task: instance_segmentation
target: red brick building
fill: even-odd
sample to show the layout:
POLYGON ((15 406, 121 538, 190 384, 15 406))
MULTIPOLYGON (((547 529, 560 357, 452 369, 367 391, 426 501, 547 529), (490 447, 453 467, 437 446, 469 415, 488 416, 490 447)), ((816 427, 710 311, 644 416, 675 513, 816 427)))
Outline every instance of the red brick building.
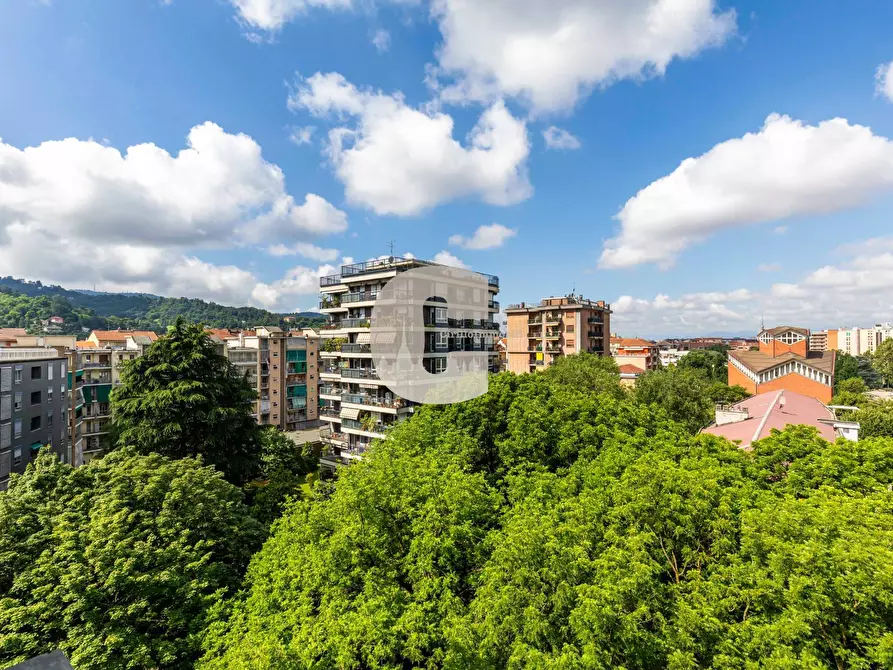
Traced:
POLYGON ((752 394, 776 390, 787 390, 814 398, 825 404, 829 404, 833 395, 835 359, 835 351, 809 351, 810 332, 806 329, 792 326, 781 326, 761 331, 758 338, 760 351, 730 351, 728 355, 728 385, 741 385, 752 394))

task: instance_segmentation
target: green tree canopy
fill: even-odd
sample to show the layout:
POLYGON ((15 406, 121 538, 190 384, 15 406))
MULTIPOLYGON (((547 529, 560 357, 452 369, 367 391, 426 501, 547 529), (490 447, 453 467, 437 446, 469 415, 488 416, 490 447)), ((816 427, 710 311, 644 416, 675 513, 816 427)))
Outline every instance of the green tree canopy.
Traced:
POLYGON ((560 357, 543 372, 547 378, 557 383, 595 394, 607 393, 616 397, 622 396, 624 392, 620 384, 618 367, 613 358, 585 352, 574 355, 560 357))
POLYGON ((60 648, 78 669, 193 668, 208 611, 219 599, 237 590, 245 566, 262 541, 263 529, 249 514, 238 489, 224 481, 221 474, 193 459, 173 461, 156 454, 144 456, 122 449, 77 469, 61 464, 52 452, 41 453, 22 476, 13 476, 8 492, 0 493, 0 667, 60 648))
POLYGON ((837 392, 841 383, 847 380, 860 377, 859 372, 860 371, 859 360, 855 357, 845 352, 840 351, 836 353, 834 373, 835 371, 835 392, 837 392))
POLYGON ((186 325, 179 319, 166 336, 160 338, 147 349, 144 355, 126 364, 120 384, 111 394, 111 408, 119 446, 132 446, 141 453, 158 453, 173 458, 202 456, 205 461, 221 470, 229 481, 242 484, 258 474, 260 466, 259 428, 251 415, 256 394, 228 359, 220 354, 200 324, 186 325))
POLYGON ((298 445, 288 436, 282 433, 274 427, 268 426, 263 429, 260 436, 262 473, 258 479, 247 484, 246 491, 253 515, 267 527, 281 515, 283 509, 290 499, 300 499, 302 495, 302 485, 306 476, 318 469, 318 460, 312 453, 308 444, 298 445))
POLYGON ((652 392, 710 385, 700 371, 675 369, 676 376, 660 377, 643 400, 577 390, 546 375, 497 375, 485 396, 450 406, 425 406, 372 448, 364 461, 342 472, 325 496, 291 504, 249 570, 245 592, 227 603, 206 635, 203 668, 332 667, 377 668, 689 668, 794 667, 887 667, 893 660, 893 493, 893 439, 873 439, 829 445, 812 427, 788 427, 744 451, 716 436, 693 436, 668 417, 674 405, 651 400, 652 392))
POLYGON ((893 438, 893 400, 884 402, 874 402, 864 405, 859 411, 852 414, 852 420, 859 422, 860 426, 859 435, 861 439, 876 437, 888 437, 893 438))
POLYGON ((893 385, 893 339, 887 339, 877 346, 876 351, 870 356, 870 361, 874 369, 882 376, 884 385, 887 386, 893 385))
POLYGON ((716 382, 726 382, 728 378, 727 365, 727 354, 725 351, 713 349, 703 349, 691 351, 680 359, 677 365, 679 368, 701 370, 709 380, 716 382))
MULTIPOLYGON (((714 415, 714 404, 709 395, 710 379, 702 368, 682 367, 681 364, 667 369, 647 372, 638 379, 635 388, 635 397, 640 403, 662 407, 670 418, 686 426, 694 434, 711 423, 714 415)), ((693 352, 682 359, 683 361, 690 356, 698 352, 693 352)))

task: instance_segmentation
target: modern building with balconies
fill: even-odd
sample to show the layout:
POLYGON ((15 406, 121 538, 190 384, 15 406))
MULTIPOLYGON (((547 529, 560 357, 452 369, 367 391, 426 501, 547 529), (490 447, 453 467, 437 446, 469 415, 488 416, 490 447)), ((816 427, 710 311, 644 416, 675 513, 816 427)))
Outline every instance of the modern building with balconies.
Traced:
POLYGON ((573 294, 569 296, 544 298, 538 305, 522 303, 509 306, 505 311, 507 318, 507 369, 518 374, 545 369, 561 356, 584 352, 609 355, 608 336, 610 332, 610 305, 603 301, 592 301, 573 294))
POLYGON ((67 360, 53 348, 11 348, 0 348, 0 490, 6 490, 10 474, 23 472, 38 450, 48 448, 58 455, 63 462, 69 462, 67 360))
MULTIPOLYGON (((412 268, 439 265, 429 261, 394 256, 376 260, 342 266, 339 274, 320 277, 321 301, 318 309, 328 315, 329 322, 320 332, 320 404, 319 417, 325 425, 320 436, 328 448, 323 461, 339 464, 361 457, 373 440, 383 438, 388 427, 403 420, 412 413, 414 404, 393 393, 379 378, 372 361, 370 319, 379 294, 390 279, 412 268)), ((498 277, 478 273, 487 280, 487 319, 452 319, 446 306, 434 296, 422 307, 426 330, 423 363, 429 373, 436 374, 446 369, 448 354, 454 351, 488 351, 488 368, 497 372, 499 365, 495 344, 500 326, 492 318, 500 309, 495 297, 499 290, 498 277)))

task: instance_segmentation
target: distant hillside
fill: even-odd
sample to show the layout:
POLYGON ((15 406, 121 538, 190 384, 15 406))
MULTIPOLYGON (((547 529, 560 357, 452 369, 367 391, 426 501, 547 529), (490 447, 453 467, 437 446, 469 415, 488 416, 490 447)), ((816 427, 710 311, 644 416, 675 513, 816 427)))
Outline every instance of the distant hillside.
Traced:
POLYGON ((211 327, 226 328, 250 327, 256 325, 284 325, 283 316, 294 316, 296 321, 288 325, 299 327, 317 327, 326 321, 324 316, 313 312, 282 314, 252 307, 231 307, 197 299, 160 297, 146 294, 125 294, 71 290, 58 286, 20 280, 12 277, 0 277, 0 327, 18 327, 35 328, 35 323, 54 315, 65 318, 64 332, 77 333, 83 328, 136 328, 162 332, 180 316, 190 322, 200 322, 211 327))

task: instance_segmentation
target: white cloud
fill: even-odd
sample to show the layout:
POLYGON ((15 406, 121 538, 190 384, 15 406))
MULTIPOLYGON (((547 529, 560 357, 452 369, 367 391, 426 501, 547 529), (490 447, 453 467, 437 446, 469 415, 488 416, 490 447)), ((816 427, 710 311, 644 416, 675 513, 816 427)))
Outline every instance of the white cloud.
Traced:
POLYGON ((292 128, 289 138, 292 142, 298 146, 312 143, 312 136, 315 130, 315 126, 309 125, 307 126, 292 128))
POLYGON ((468 265, 446 250, 443 250, 434 255, 432 262, 448 266, 465 269, 470 269, 468 265))
POLYGON ((444 41, 438 53, 440 73, 454 76, 456 81, 441 92, 446 100, 490 100, 508 95, 526 100, 536 113, 570 109, 595 86, 607 86, 617 80, 662 75, 674 59, 691 57, 708 47, 720 45, 737 30, 735 10, 719 13, 713 0, 551 0, 488 0, 482 3, 465 0, 437 0, 432 3, 432 14, 437 18, 444 41))
POLYGON ((252 290, 262 282, 252 273, 234 266, 210 264, 197 257, 197 250, 227 248, 263 233, 265 242, 294 241, 312 234, 335 232, 346 228, 346 216, 320 197, 309 193, 300 206, 286 190, 282 170, 263 159, 260 146, 247 135, 226 133, 216 124, 205 123, 190 130, 186 147, 173 155, 152 144, 133 145, 123 152, 100 143, 69 138, 22 149, 0 142, 0 266, 4 273, 77 287, 95 285, 106 290, 131 290, 178 296, 199 297, 229 304, 256 303, 252 290))
POLYGON ((566 130, 553 126, 549 126, 543 133, 544 140, 546 144, 547 149, 562 150, 575 150, 581 148, 581 143, 579 139, 566 130))
POLYGON ((277 31, 286 23, 305 13, 312 8, 324 8, 332 10, 349 9, 353 6, 352 0, 230 0, 237 11, 240 18, 244 23, 252 28, 263 31, 277 31))
POLYGON ((454 235, 449 238, 449 244, 460 246, 467 249, 474 250, 490 249, 500 247, 509 239, 517 235, 517 230, 509 228, 500 224, 495 223, 488 225, 481 225, 469 239, 461 235, 454 235))
POLYGON ((779 264, 762 264, 756 267, 757 271, 762 272, 776 272, 782 269, 779 264))
POLYGON ((270 245, 267 250, 272 256, 280 256, 299 255, 309 259, 324 262, 330 262, 336 260, 339 254, 338 249, 328 249, 319 247, 309 243, 297 243, 291 247, 283 244, 270 245))
POLYGON ((445 202, 475 196, 490 204, 509 205, 526 199, 532 192, 526 169, 529 145, 525 122, 513 117, 500 101, 484 111, 468 138, 465 147, 453 137, 453 119, 448 114, 409 107, 401 95, 359 90, 338 73, 317 73, 299 85, 289 98, 289 108, 305 109, 318 116, 354 117, 355 125, 336 127, 330 131, 327 153, 338 177, 344 184, 348 202, 369 208, 379 214, 416 215, 445 202))
POLYGON ((808 273, 799 281, 791 283, 774 283, 768 291, 756 292, 745 289, 729 292, 707 292, 684 295, 676 299, 660 295, 652 300, 624 295, 613 303, 612 330, 619 332, 636 332, 653 336, 676 335, 695 335, 715 332, 756 334, 762 319, 769 325, 792 324, 814 329, 822 329, 856 325, 868 325, 893 319, 889 297, 889 287, 893 285, 893 237, 881 239, 882 243, 876 251, 854 256, 837 265, 827 265, 808 273))
POLYGON ((701 157, 685 159, 674 172, 650 184, 628 201, 616 217, 621 223, 620 235, 607 241, 600 259, 600 267, 616 268, 652 262, 668 267, 685 248, 721 230, 811 214, 823 214, 860 206, 893 188, 893 142, 863 126, 849 124, 845 119, 833 119, 814 126, 772 113, 759 132, 720 143, 701 157))
POLYGON ((893 61, 881 65, 877 68, 875 77, 876 85, 876 94, 884 97, 893 103, 893 61))
POLYGON ((390 34, 387 30, 380 29, 375 32, 371 42, 379 53, 383 53, 388 51, 390 47, 390 43, 391 39, 390 34))
POLYGON ((780 235, 782 235, 786 233, 788 229, 788 227, 783 225, 778 226, 774 227, 773 232, 774 233, 780 235))

